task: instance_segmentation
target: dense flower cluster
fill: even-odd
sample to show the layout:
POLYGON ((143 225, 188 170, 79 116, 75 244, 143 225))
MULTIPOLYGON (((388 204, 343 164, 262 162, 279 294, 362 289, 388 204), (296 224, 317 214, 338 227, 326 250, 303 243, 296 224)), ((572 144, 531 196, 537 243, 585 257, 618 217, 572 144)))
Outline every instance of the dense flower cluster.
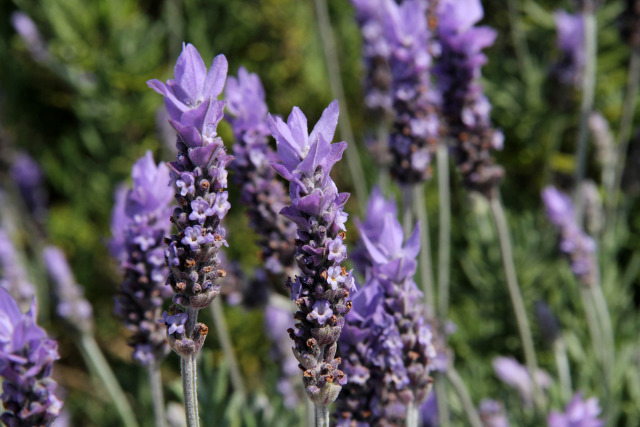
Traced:
MULTIPOLYGON (((507 357, 495 357, 492 362, 494 371, 497 377, 503 382, 518 391, 523 402, 530 405, 533 401, 534 384, 527 368, 513 358, 507 357)), ((535 374, 536 382, 540 388, 548 388, 552 382, 551 378, 545 371, 538 369, 535 374)))
POLYGON ((295 106, 286 123, 279 117, 268 117, 271 131, 277 142, 278 163, 272 166, 290 183, 291 204, 280 212, 298 226, 296 260, 301 273, 294 278, 289 278, 287 284, 291 291, 291 298, 298 306, 295 329, 290 329, 290 336, 294 343, 293 351, 300 364, 307 394, 315 404, 323 406, 335 400, 346 380, 345 374, 337 368, 341 360, 336 357, 337 341, 344 324, 344 317, 352 307, 348 296, 356 289, 352 275, 341 265, 347 256, 345 237, 347 214, 342 210, 350 194, 339 192, 329 174, 334 164, 340 160, 346 147, 346 142, 332 144, 339 113, 338 102, 334 101, 326 108, 310 135, 308 131, 306 116, 295 106))
POLYGON ((560 413, 556 411, 551 412, 547 420, 548 427, 601 427, 605 425, 604 421, 597 417, 600 415, 601 409, 598 403, 598 399, 594 397, 584 400, 581 393, 577 393, 572 400, 566 407, 564 413, 560 413))
POLYGON ((343 335, 340 340, 341 353, 345 355, 344 370, 351 380, 339 397, 336 415, 339 419, 339 425, 350 426, 354 422, 366 425, 402 425, 407 405, 413 402, 417 407, 426 399, 432 380, 429 375, 437 352, 432 343, 431 331, 423 317, 422 295, 413 279, 417 265, 416 257, 420 249, 419 226, 403 245, 402 228, 395 215, 395 207, 392 202, 385 201, 379 191, 374 191, 368 206, 366 221, 359 226, 364 253, 362 257, 368 266, 365 270, 366 283, 353 300, 353 309, 346 322, 343 335))
POLYGON ((479 409, 479 413, 483 427, 509 427, 509 423, 503 406, 500 402, 490 399, 484 399, 480 402, 479 409))
POLYGON ((580 282, 587 286, 593 285, 597 279, 597 266, 595 258, 596 245, 593 239, 585 233, 576 221, 573 204, 568 196, 552 186, 544 188, 542 194, 542 198, 545 205, 548 219, 555 226, 559 233, 561 240, 559 245, 561 252, 565 254, 569 259, 571 269, 580 282))
POLYGON ((475 23, 481 20, 484 14, 480 0, 440 0, 438 7, 438 36, 441 47, 441 57, 434 70, 442 100, 442 111, 448 127, 448 134, 453 138, 456 160, 464 181, 464 185, 489 197, 502 178, 504 173, 501 167, 493 163, 491 151, 502 149, 504 140, 503 134, 492 126, 490 118, 491 106, 479 81, 482 66, 488 61, 482 50, 492 45, 496 37, 496 31, 487 27, 474 27, 475 23))
POLYGON ((584 17, 580 14, 572 15, 563 10, 559 10, 554 13, 554 19, 557 30, 557 45, 561 55, 559 59, 552 69, 552 76, 559 82, 564 85, 571 87, 580 87, 582 82, 586 58, 584 34, 584 17))
POLYGON ((111 226, 113 235, 110 245, 111 253, 120 263, 125 275, 122 285, 115 299, 115 313, 134 334, 130 342, 134 349, 133 359, 144 365, 160 360, 167 354, 168 348, 164 330, 157 322, 161 314, 163 300, 170 295, 170 290, 164 285, 168 271, 164 258, 163 239, 169 232, 170 226, 171 202, 175 193, 170 185, 169 169, 163 164, 155 165, 151 152, 147 152, 145 156, 139 159, 132 168, 133 187, 130 191, 122 188, 116 192, 116 202, 113 210, 111 226))
POLYGON ((389 48, 389 66, 392 78, 391 85, 392 104, 394 115, 389 142, 392 157, 391 168, 391 175, 404 185, 422 182, 430 177, 430 169, 431 153, 440 135, 440 123, 436 106, 440 103, 438 94, 431 85, 429 72, 432 61, 431 54, 431 36, 426 18, 427 2, 423 0, 408 0, 399 5, 392 0, 382 1, 384 30, 389 48))
POLYGON ((270 164, 278 159, 268 143, 269 129, 267 123, 267 108, 264 91, 259 78, 256 74, 251 74, 241 67, 238 72, 238 78, 229 77, 225 91, 228 113, 227 119, 231 125, 236 140, 233 146, 234 160, 230 167, 234 174, 234 180, 240 187, 240 201, 247 206, 251 226, 261 236, 259 243, 266 269, 275 274, 292 273, 295 244, 296 225, 280 215, 280 210, 289 202, 286 190, 270 164))
MULTIPOLYGON (((218 249, 226 244, 225 231, 220 223, 230 208, 227 190, 227 165, 233 158, 226 153, 222 140, 217 134, 217 126, 223 117, 225 102, 215 100, 224 88, 228 65, 224 55, 217 55, 208 71, 199 53, 192 45, 188 44, 184 47, 175 67, 175 79, 168 80, 166 84, 156 80, 149 80, 148 85, 164 97, 171 124, 177 130, 177 159, 169 164, 178 202, 171 218, 178 231, 167 240, 166 259, 171 269, 167 282, 174 291, 173 301, 197 315, 197 310, 206 307, 219 293, 221 285, 214 280, 226 274, 219 268, 218 249)), ((199 324, 181 334, 174 331, 168 335, 173 349, 184 356, 199 350, 202 338, 206 333, 206 326, 199 324)), ((179 314, 176 306, 167 322, 168 331, 175 325, 173 313, 179 314)), ((190 319, 187 325, 193 324, 196 319, 190 319)))
POLYGON ((57 304, 56 311, 59 316, 76 329, 80 331, 91 331, 93 324, 93 311, 91 305, 83 296, 83 290, 76 282, 73 275, 64 253, 61 249, 53 246, 48 246, 43 251, 42 257, 48 273, 53 284, 54 293, 57 300, 57 304))
POLYGON ((0 420, 9 427, 40 426, 50 426, 60 413, 63 403, 55 396, 56 383, 51 377, 53 362, 59 358, 56 342, 48 338, 46 332, 36 324, 36 316, 35 299, 28 313, 22 314, 17 304, 6 290, 0 288, 0 376, 3 380, 2 385, 3 392, 0 397, 5 411, 0 415, 0 420))
POLYGON ((351 0, 356 12, 356 19, 362 34, 362 48, 366 75, 364 84, 365 96, 364 101, 367 108, 379 118, 393 115, 392 105, 391 86, 392 77, 389 62, 389 58, 391 47, 385 33, 384 18, 384 6, 385 0, 351 0))
POLYGON ((24 308, 28 307, 35 295, 35 290, 33 285, 29 280, 21 262, 19 260, 12 240, 7 231, 0 229, 0 287, 8 291, 11 295, 18 303, 20 307, 24 308))

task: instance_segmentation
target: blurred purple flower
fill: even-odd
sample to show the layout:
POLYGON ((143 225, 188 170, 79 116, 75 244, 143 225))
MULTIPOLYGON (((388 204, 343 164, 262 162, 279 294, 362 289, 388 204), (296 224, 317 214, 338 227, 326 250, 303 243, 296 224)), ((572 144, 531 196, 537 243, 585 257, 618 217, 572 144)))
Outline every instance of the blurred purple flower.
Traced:
MULTIPOLYGON (((522 365, 513 358, 507 357, 495 357, 492 362, 494 371, 496 375, 501 381, 517 390, 523 402, 527 404, 531 404, 533 400, 533 382, 526 367, 522 365)), ((543 389, 547 388, 551 385, 552 381, 551 377, 545 372, 539 369, 535 374, 537 384, 543 389)))
POLYGON ((368 423, 374 425, 394 425, 403 423, 407 404, 412 403, 419 405, 427 398, 432 380, 429 375, 434 361, 437 356, 430 327, 423 318, 424 308, 421 303, 422 295, 413 280, 417 265, 416 258, 419 251, 419 226, 404 243, 402 228, 395 216, 396 208, 393 202, 385 200, 376 188, 370 199, 364 224, 359 226, 361 234, 360 257, 364 267, 365 285, 353 299, 353 309, 348 317, 340 341, 345 373, 349 376, 350 380, 339 397, 335 414, 341 424, 346 426, 350 423, 368 423), (384 219, 371 217, 380 214, 384 219))
POLYGON ((554 19, 558 35, 557 38, 557 45, 561 53, 560 59, 554 66, 552 70, 552 74, 561 84, 572 87, 580 87, 582 82, 586 58, 584 42, 584 20, 582 14, 577 14, 573 15, 561 10, 557 10, 554 14, 554 19))
POLYGON ((0 289, 0 375, 3 379, 1 400, 5 411, 0 415, 0 420, 9 427, 36 426, 49 426, 60 413, 63 403, 55 396, 56 383, 51 377, 53 362, 59 359, 56 341, 48 339, 46 332, 36 324, 36 308, 34 299, 29 312, 22 314, 16 302, 5 289, 0 289))
POLYGON ((581 283, 587 286, 593 285, 597 279, 597 266, 595 258, 596 246, 595 241, 583 231, 576 221, 573 204, 568 196, 552 186, 548 186, 542 192, 542 198, 546 208, 547 216, 552 224, 556 227, 560 236, 560 251, 568 257, 572 271, 581 283))
POLYGON ((496 31, 490 28, 473 26, 484 16, 480 0, 441 0, 438 4, 438 36, 441 46, 441 54, 434 70, 442 100, 442 111, 448 127, 448 134, 453 138, 456 161, 464 181, 464 185, 489 197, 502 178, 503 169, 493 163, 491 152, 502 149, 504 141, 503 134, 492 126, 490 118, 491 106, 479 81, 482 66, 488 61, 482 50, 492 45, 496 37, 496 31))
POLYGON ((301 274, 288 280, 292 298, 298 306, 295 329, 290 329, 290 336, 294 343, 293 351, 300 363, 306 392, 315 404, 324 406, 335 400, 347 378, 338 367, 340 359, 335 357, 338 338, 344 324, 344 316, 350 311, 351 303, 348 298, 354 287, 353 277, 340 264, 346 255, 346 248, 343 254, 344 224, 347 214, 342 210, 350 194, 339 192, 329 174, 334 164, 340 160, 346 147, 346 142, 332 144, 339 113, 338 102, 333 100, 309 135, 306 118, 299 108, 294 107, 286 124, 281 118, 269 116, 270 129, 277 143, 278 163, 271 164, 290 184, 289 190, 291 205, 283 208, 280 213, 297 224, 298 232, 296 259, 301 274), (334 288, 327 281, 328 269, 339 267, 345 280, 334 288), (330 243, 335 251, 330 252, 330 243))
POLYGON ((604 421, 598 418, 601 412, 601 409, 598 403, 598 399, 594 397, 584 400, 581 393, 577 393, 572 400, 566 407, 564 413, 560 413, 556 411, 552 411, 548 417, 547 421, 548 427, 601 427, 605 425, 604 421))
POLYGON ((509 423, 502 403, 491 399, 483 399, 480 403, 479 408, 479 412, 483 427, 509 427, 509 423))
POLYGON ((91 305, 83 296, 83 289, 77 284, 63 251, 55 246, 48 246, 43 251, 42 255, 47 271, 52 282, 57 301, 57 314, 76 329, 83 332, 88 332, 92 329, 93 323, 93 313, 91 305))
POLYGON ((235 182, 241 187, 240 201, 246 205, 250 225, 260 236, 258 243, 265 261, 265 268, 272 273, 293 275, 295 268, 295 247, 296 227, 294 223, 278 214, 289 202, 285 187, 277 178, 277 174, 269 164, 277 160, 277 155, 268 144, 269 129, 267 123, 267 109, 263 87, 258 76, 241 67, 238 71, 238 77, 229 77, 225 91, 228 114, 225 119, 231 124, 235 140, 233 151, 236 160, 229 166, 234 173, 235 182))
POLYGON ((27 208, 36 221, 44 221, 47 211, 48 196, 43 184, 43 174, 41 169, 37 162, 25 152, 20 152, 14 156, 10 172, 12 180, 14 181, 27 208))
POLYGON ((435 393, 430 393, 426 400, 420 407, 420 411, 422 422, 422 427, 438 427, 439 425, 437 398, 435 393))
POLYGON ((14 28, 24 42, 32 57, 37 62, 43 63, 49 61, 49 55, 46 46, 36 25, 28 15, 20 11, 14 11, 11 16, 11 22, 14 28))
POLYGON ((431 34, 429 30, 426 15, 428 2, 421 0, 408 0, 399 5, 394 0, 384 0, 382 4, 384 20, 383 27, 390 49, 388 61, 392 77, 390 86, 394 116, 390 134, 389 145, 392 157, 391 168, 391 175, 403 185, 419 183, 429 178, 431 173, 430 166, 431 153, 440 136, 440 123, 438 115, 440 100, 439 94, 432 86, 430 80, 430 69, 432 62, 430 45, 431 34))
POLYGON ((168 270, 162 245, 164 236, 168 234, 170 229, 171 202, 174 196, 174 191, 170 184, 169 169, 163 164, 156 165, 150 150, 143 157, 136 161, 132 169, 133 189, 120 188, 116 193, 116 202, 113 210, 111 223, 112 237, 110 244, 111 254, 119 261, 125 276, 121 287, 115 299, 115 313, 134 334, 130 342, 134 350, 133 357, 135 361, 143 365, 162 360, 168 352, 167 342, 164 329, 155 321, 160 317, 163 302, 171 293, 165 282, 168 270))

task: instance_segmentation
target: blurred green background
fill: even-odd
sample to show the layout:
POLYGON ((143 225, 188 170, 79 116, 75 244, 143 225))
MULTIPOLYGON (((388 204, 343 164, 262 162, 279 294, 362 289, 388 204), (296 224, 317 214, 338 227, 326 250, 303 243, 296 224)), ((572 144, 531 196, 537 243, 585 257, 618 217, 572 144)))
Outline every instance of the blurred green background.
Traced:
MULTIPOLYGON (((144 426, 152 423, 145 372, 131 363, 126 331, 113 316, 113 297, 121 278, 106 249, 115 185, 128 178, 133 162, 150 148, 158 160, 171 160, 172 148, 158 124, 162 98, 146 87, 146 80, 170 78, 183 41, 195 44, 208 65, 217 53, 225 53, 233 75, 241 64, 262 78, 271 112, 287 116, 293 105, 301 107, 312 124, 332 99, 313 2, 296 0, 229 1, 209 0, 46 0, 0 0, 0 175, 4 188, 14 193, 7 171, 17 150, 27 151, 43 168, 51 205, 42 227, 24 221, 17 239, 36 282, 43 281, 35 235, 62 247, 95 310, 97 337, 144 426), (47 50, 46 58, 36 58, 10 25, 11 14, 18 10, 27 13, 37 25, 47 50)), ((554 87, 546 76, 557 55, 552 12, 559 7, 572 10, 572 1, 511 1, 485 0, 485 23, 499 32, 483 74, 484 89, 493 105, 492 121, 505 132, 505 149, 496 156, 507 172, 501 189, 513 233, 516 265, 531 321, 535 302, 543 300, 552 307, 564 330, 574 376, 574 388, 601 398, 600 375, 590 345, 576 283, 566 263, 557 253, 555 232, 544 217, 540 196, 542 187, 551 183, 569 187, 575 164, 579 93, 554 87)), ((482 397, 502 398, 515 420, 520 416, 518 397, 495 379, 490 362, 497 355, 521 356, 522 352, 501 269, 500 255, 492 224, 482 200, 470 198, 453 170, 453 246, 451 318, 459 330, 450 338, 457 365, 477 405, 482 397)), ((636 183, 629 174, 616 231, 616 245, 601 255, 604 290, 613 316, 620 367, 616 378, 623 414, 618 425, 640 426, 640 371, 638 258, 640 222, 636 183)), ((363 143, 368 123, 362 103, 361 38, 348 0, 329 1, 329 6, 350 115, 369 187, 375 183, 378 172, 363 143)), ((59 341, 61 357, 54 374, 67 393, 65 407, 71 411, 74 425, 118 425, 119 420, 108 407, 105 395, 95 388, 70 335, 51 317, 42 321, 59 341)), ((598 61, 595 109, 608 118, 615 133, 620 118, 630 52, 619 36, 615 20, 623 8, 623 1, 608 1, 598 13, 598 61)), ((269 395, 274 409, 280 405, 274 384, 278 365, 270 359, 260 311, 226 306, 230 332, 241 369, 253 393, 269 395)), ((203 413, 207 401, 217 425, 268 424, 243 417, 238 405, 229 404, 224 364, 217 339, 212 333, 207 341, 200 382, 203 413)), ((258 264, 257 247, 247 248, 254 237, 231 185, 232 210, 227 220, 229 243, 227 258, 239 261, 248 272, 258 264)), ((181 401, 178 358, 173 354, 163 364, 168 400, 181 401)), ((532 322, 541 366, 555 376, 554 357, 532 322)), ((437 184, 429 182, 427 197, 433 243, 437 241, 437 184)), ((599 182, 600 168, 591 144, 587 176, 599 182)), ((353 190, 346 168, 337 168, 335 177, 341 190, 353 190)), ((301 424, 300 414, 281 412, 282 425, 301 424)), ((465 425, 459 407, 452 398, 454 425, 465 425)), ((231 130, 223 122, 220 132, 229 147, 232 142, 231 130)), ((556 409, 564 405, 555 387, 549 393, 556 409)), ((352 219, 361 215, 352 199, 347 207, 352 219)), ((43 314, 50 313, 45 292, 43 314)), ((630 156, 632 171, 640 165, 630 156)))

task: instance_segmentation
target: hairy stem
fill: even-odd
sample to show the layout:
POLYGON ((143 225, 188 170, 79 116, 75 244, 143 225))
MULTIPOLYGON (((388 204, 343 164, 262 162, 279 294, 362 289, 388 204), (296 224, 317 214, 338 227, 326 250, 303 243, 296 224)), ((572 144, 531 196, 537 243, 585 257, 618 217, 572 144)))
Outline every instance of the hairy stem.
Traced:
POLYGON ((234 353, 225 318, 222 304, 220 299, 216 297, 210 305, 216 331, 221 346, 229 367, 231 383, 235 391, 241 395, 243 399, 246 397, 246 390, 242 376, 234 353))
POLYGON ((425 301, 429 310, 433 310, 435 306, 434 286, 431 253, 431 247, 429 229, 429 224, 425 199, 424 194, 424 190, 425 186, 420 184, 413 187, 414 198, 413 199, 415 212, 421 226, 420 235, 421 249, 419 255, 419 263, 421 283, 425 296, 425 301))
POLYGON ((342 114, 338 124, 342 137, 347 141, 346 158, 348 167, 355 191, 355 193, 359 206, 360 212, 366 212, 367 189, 359 155, 355 142, 349 117, 347 104, 340 72, 334 37, 330 22, 326 0, 314 0, 325 60, 327 64, 330 85, 333 96, 337 99, 344 113, 342 114))
POLYGON ((315 427, 329 427, 329 410, 327 405, 321 405, 315 404, 315 427))
POLYGON ((453 366, 451 366, 447 369, 446 374, 447 378, 453 387, 461 402, 467 416, 469 423, 472 427, 483 427, 483 425, 479 415, 473 403, 463 380, 453 366))
POLYGON ((166 427, 166 416, 163 391, 162 378, 160 370, 160 366, 158 362, 153 362, 148 366, 149 380, 150 385, 154 416, 155 424, 156 427, 166 427))
MULTIPOLYGON (((181 357, 181 371, 185 412, 188 427, 199 427, 199 422, 197 392, 197 373, 196 354, 181 357)), ((187 307, 186 312, 188 317, 185 326, 185 334, 192 339, 195 327, 197 323, 198 309, 187 307)))
POLYGON ((99 347, 93 335, 84 332, 80 337, 80 348, 87 364, 90 366, 92 373, 97 376, 104 385, 106 390, 113 402, 124 426, 129 427, 137 427, 138 425, 131 407, 128 402, 123 391, 110 366, 99 347))
POLYGON ((518 282, 514 263, 510 237, 506 218, 500 198, 499 192, 496 190, 490 199, 490 206, 493 218, 496 225, 508 290, 515 315, 518 328, 524 351, 525 360, 534 388, 534 399, 537 409, 540 413, 544 413, 544 399, 535 374, 538 369, 536 356, 530 328, 523 299, 518 282))
POLYGON ((438 177, 439 203, 439 239, 438 262, 438 314, 441 321, 445 322, 448 316, 449 296, 450 264, 451 228, 451 213, 448 148, 445 142, 440 142, 437 149, 438 177))
POLYGON ((585 52, 586 60, 582 85, 582 100, 580 109, 579 128, 576 156, 576 160, 577 164, 575 174, 575 195, 576 217, 579 224, 582 224, 582 219, 584 207, 584 203, 581 186, 585 173, 588 142, 588 119, 593 109, 595 89, 596 71, 596 51, 597 45, 596 34, 597 30, 595 17, 593 11, 583 12, 584 22, 585 52))
POLYGON ((418 427, 419 414, 418 413, 418 407, 415 402, 410 402, 408 406, 407 404, 406 417, 406 427, 418 427))
POLYGON ((612 233, 615 229, 615 214, 617 202, 617 194, 620 187, 625 166, 628 147, 632 127, 636 104, 636 100, 640 78, 640 45, 633 48, 630 61, 627 85, 618 135, 615 155, 611 163, 603 175, 606 199, 606 216, 605 218, 606 230, 612 233))
POLYGON ((439 427, 450 427, 450 419, 449 406, 447 403, 448 400, 447 395, 447 386, 444 375, 439 375, 435 382, 435 389, 437 401, 438 417, 439 427))
POLYGON ((553 344, 553 350, 559 377, 561 388, 562 396, 565 401, 570 401, 573 392, 570 369, 567 355, 566 346, 563 338, 559 337, 553 344))

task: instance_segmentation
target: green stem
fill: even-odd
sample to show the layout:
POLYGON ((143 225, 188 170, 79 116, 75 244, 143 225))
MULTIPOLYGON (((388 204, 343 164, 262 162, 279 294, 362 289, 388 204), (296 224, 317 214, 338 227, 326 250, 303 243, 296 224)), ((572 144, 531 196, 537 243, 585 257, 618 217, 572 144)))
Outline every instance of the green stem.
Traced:
MULTIPOLYGON (((197 391, 197 369, 196 354, 181 357, 181 371, 185 412, 188 427, 199 427, 199 421, 197 391)), ((187 321, 185 325, 185 335, 190 338, 193 338, 195 327, 197 323, 198 309, 186 307, 187 321)))
POLYGON ((600 363, 604 363, 604 355, 603 357, 604 343, 601 334, 601 330, 599 326, 598 321, 593 304, 590 293, 586 286, 580 285, 580 292, 585 312, 585 315, 594 351, 594 354, 598 359, 600 363))
POLYGON ((536 373, 538 369, 535 351, 533 341, 524 303, 517 279, 508 227, 505 214, 503 209, 498 190, 496 189, 489 202, 492 214, 497 230, 508 289, 524 351, 525 360, 534 388, 534 399, 537 411, 544 414, 544 398, 537 380, 536 373))
POLYGON ((562 396, 565 401, 570 401, 573 393, 570 369, 565 343, 562 337, 558 337, 553 344, 553 350, 560 381, 562 396))
POLYGON ((104 385, 115 406, 118 413, 122 420, 124 426, 129 427, 137 427, 138 425, 131 407, 111 368, 95 340, 94 336, 88 333, 84 333, 80 335, 80 348, 87 364, 91 367, 92 373, 98 377, 104 385))
POLYGON ((415 400, 407 405, 406 416, 406 424, 405 422, 406 427, 418 427, 418 422, 419 418, 418 407, 415 402, 415 400))
POLYGON ((329 410, 327 405, 321 405, 315 404, 315 427, 329 427, 329 410))
POLYGON ((577 163, 575 174, 575 195, 576 217, 579 224, 582 224, 582 216, 584 208, 584 203, 581 186, 585 173, 588 142, 588 119, 593 109, 595 89, 596 71, 596 48, 597 44, 596 35, 597 30, 594 12, 590 11, 588 12, 583 12, 584 22, 585 52, 586 60, 582 85, 582 100, 580 109, 579 130, 577 145, 576 159, 577 163))
POLYGON ((402 216, 403 226, 403 230, 405 238, 408 238, 411 233, 413 229, 413 225, 414 220, 412 207, 413 203, 413 194, 410 186, 401 186, 402 194, 402 199, 403 209, 402 216))
POLYGON ((343 112, 339 125, 340 133, 347 142, 346 156, 347 164, 355 190, 356 196, 359 206, 360 212, 366 212, 367 189, 357 147, 356 147, 348 112, 348 108, 341 78, 335 43, 329 17, 327 5, 325 0, 314 0, 324 55, 328 70, 329 78, 332 94, 338 101, 343 112))
POLYGON ((636 100, 640 78, 640 45, 633 48, 630 61, 627 86, 617 140, 617 147, 614 158, 603 178, 606 198, 606 221, 607 229, 612 233, 615 229, 615 215, 617 196, 618 191, 620 187, 625 165, 628 146, 635 112, 636 100))
POLYGON ((451 366, 447 369, 446 374, 447 378, 453 387, 461 402, 467 416, 469 423, 472 427, 483 427, 483 425, 479 415, 473 403, 463 380, 453 366, 451 366))
POLYGON ((413 186, 414 199, 414 208, 417 218, 421 225, 420 234, 421 249, 419 255, 419 262, 421 283, 425 296, 425 301, 428 309, 432 311, 435 307, 434 285, 431 252, 431 248, 428 217, 424 192, 425 186, 421 184, 413 186))
POLYGON ((153 408, 155 424, 156 427, 166 427, 166 416, 163 392, 163 386, 159 362, 154 362, 148 366, 149 380, 150 385, 153 408))
POLYGON ((435 389, 437 400, 438 417, 439 427, 450 427, 450 417, 449 408, 447 402, 448 401, 447 394, 447 388, 444 375, 439 375, 435 382, 435 389))
POLYGON ((246 390, 242 376, 234 353, 225 318, 222 304, 220 298, 215 298, 210 306, 216 332, 218 337, 224 354, 228 362, 231 382, 235 391, 239 393, 242 397, 244 399, 246 395, 246 390))
POLYGON ((442 142, 438 146, 437 152, 438 174, 439 206, 439 239, 438 262, 438 311, 439 317, 442 322, 446 321, 448 315, 449 297, 450 263, 451 227, 451 213, 448 148, 446 143, 442 142))

